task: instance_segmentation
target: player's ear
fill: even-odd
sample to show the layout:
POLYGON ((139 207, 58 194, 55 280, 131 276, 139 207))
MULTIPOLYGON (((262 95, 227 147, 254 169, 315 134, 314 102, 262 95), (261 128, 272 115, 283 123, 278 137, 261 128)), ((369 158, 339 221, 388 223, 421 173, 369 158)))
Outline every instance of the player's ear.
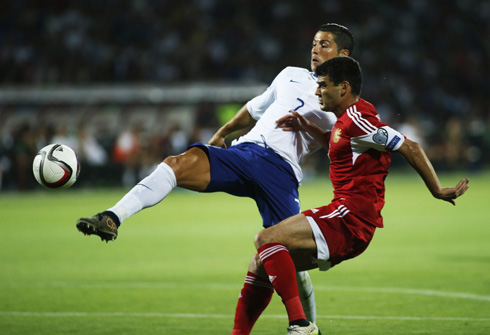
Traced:
POLYGON ((346 94, 350 91, 350 85, 348 81, 344 81, 340 83, 341 95, 344 96, 346 94))
POLYGON ((339 53, 339 56, 350 56, 350 53, 348 49, 341 49, 339 53))

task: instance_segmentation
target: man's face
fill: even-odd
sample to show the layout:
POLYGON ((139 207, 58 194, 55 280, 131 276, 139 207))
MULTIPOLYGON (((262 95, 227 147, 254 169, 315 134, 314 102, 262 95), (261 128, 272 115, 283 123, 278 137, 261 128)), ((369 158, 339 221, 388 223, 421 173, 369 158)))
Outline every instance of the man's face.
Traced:
POLYGON ((334 34, 330 32, 318 31, 314 37, 312 44, 311 55, 311 70, 314 72, 319 65, 328 60, 335 57, 340 55, 340 50, 338 50, 338 47, 334 40, 334 34))
POLYGON ((335 113, 337 109, 340 105, 341 99, 341 84, 335 86, 333 82, 329 80, 329 76, 319 76, 317 80, 318 86, 315 94, 318 96, 320 105, 323 111, 331 111, 335 113))

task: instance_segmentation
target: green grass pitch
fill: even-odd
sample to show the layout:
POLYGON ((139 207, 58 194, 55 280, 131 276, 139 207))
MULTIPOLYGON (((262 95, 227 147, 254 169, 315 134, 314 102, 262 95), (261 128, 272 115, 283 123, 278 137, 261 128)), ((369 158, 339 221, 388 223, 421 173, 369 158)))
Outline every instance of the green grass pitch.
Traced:
MULTIPOLYGON (((168 334, 230 334, 232 326, 234 310, 250 257, 254 254, 253 237, 262 227, 253 200, 221 194, 201 194, 178 190, 157 206, 143 211, 125 222, 116 241, 106 244, 96 237, 86 237, 75 230, 76 218, 93 214, 114 204, 127 190, 85 190, 75 187, 61 192, 42 191, 0 194, 0 335, 108 334, 131 335, 168 334)), ((419 177, 411 173, 390 175, 387 180, 387 203, 384 209, 385 228, 377 231, 373 241, 365 253, 325 273, 311 271, 317 299, 318 323, 324 334, 441 334, 490 334, 490 174, 471 175, 470 189, 457 203, 456 207, 431 197, 419 177)), ((276 295, 251 334, 260 335, 285 334, 287 325, 285 309, 276 295)), ((329 203, 332 195, 328 179, 307 181, 300 189, 303 210, 329 203)), ((466 174, 442 175, 441 182, 450 187, 466 174)))

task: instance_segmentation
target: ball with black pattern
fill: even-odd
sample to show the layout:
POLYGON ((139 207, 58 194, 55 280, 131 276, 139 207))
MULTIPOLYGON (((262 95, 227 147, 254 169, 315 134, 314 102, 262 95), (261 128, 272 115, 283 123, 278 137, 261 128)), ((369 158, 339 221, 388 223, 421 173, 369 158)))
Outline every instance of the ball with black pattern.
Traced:
POLYGON ((38 183, 48 189, 57 190, 69 188, 75 183, 79 175, 80 169, 80 165, 75 152, 69 146, 61 144, 50 144, 41 149, 35 157, 33 163, 33 170, 34 176, 38 183))

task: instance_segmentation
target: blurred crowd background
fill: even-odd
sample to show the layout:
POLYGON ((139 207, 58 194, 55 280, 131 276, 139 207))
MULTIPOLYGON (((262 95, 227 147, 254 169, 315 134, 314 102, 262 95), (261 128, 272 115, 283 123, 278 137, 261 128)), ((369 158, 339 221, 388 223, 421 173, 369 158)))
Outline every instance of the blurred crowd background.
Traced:
MULTIPOLYGON (((0 2, 0 91, 70 87, 75 90, 100 85, 133 85, 148 84, 165 87, 196 83, 254 83, 262 91, 285 66, 309 67, 311 41, 321 23, 334 22, 347 26, 354 34, 356 45, 353 57, 360 61, 364 74, 363 97, 376 106, 383 120, 422 144, 438 171, 470 170, 477 173, 490 165, 490 2, 483 0, 402 0, 398 1, 338 0, 190 0, 186 1, 168 0, 6 0, 0 2)), ((180 153, 193 141, 204 141, 248 99, 224 102, 211 97, 196 101, 109 101, 46 101, 2 99, 0 93, 0 190, 28 190, 37 187, 31 172, 32 159, 42 146, 55 142, 68 144, 77 151, 82 165, 82 173, 78 186, 130 186, 146 174, 167 155, 180 153)), ((311 157, 306 168, 308 176, 326 170, 327 162, 325 153, 311 157)))

